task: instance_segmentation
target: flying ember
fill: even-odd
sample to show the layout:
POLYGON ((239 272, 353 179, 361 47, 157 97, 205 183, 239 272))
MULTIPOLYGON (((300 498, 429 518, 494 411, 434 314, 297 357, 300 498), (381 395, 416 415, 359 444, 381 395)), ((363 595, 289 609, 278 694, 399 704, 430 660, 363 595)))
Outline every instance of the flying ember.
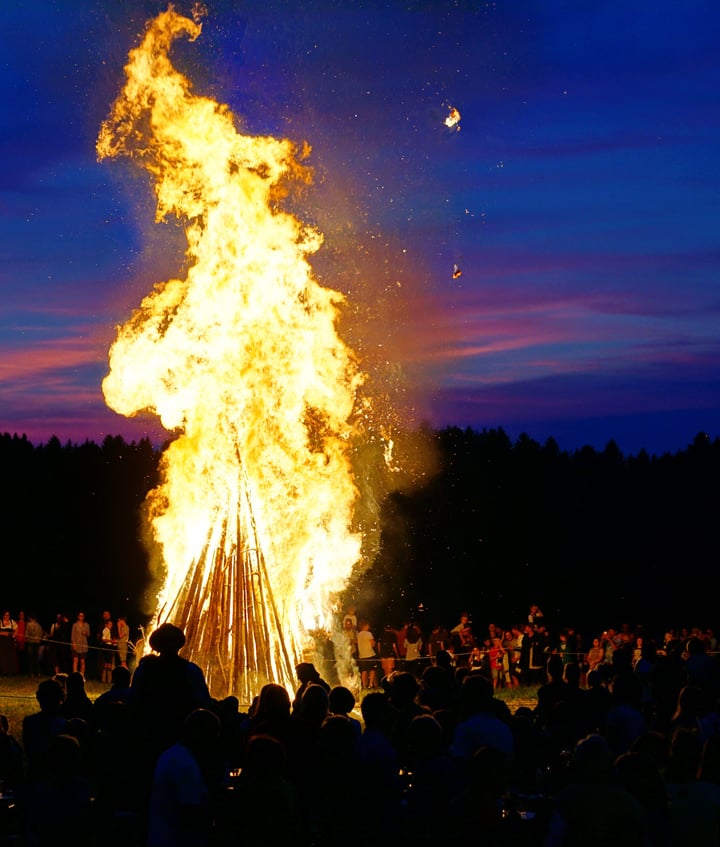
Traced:
POLYGON ((333 631, 337 597, 361 559, 361 536, 352 522, 359 495, 350 461, 359 414, 365 402, 359 391, 364 379, 354 355, 337 334, 336 323, 343 296, 317 283, 308 259, 322 244, 322 235, 279 207, 290 181, 311 179, 302 161, 310 153, 286 140, 242 134, 228 107, 193 93, 190 81, 173 67, 168 52, 178 37, 198 38, 202 26, 170 8, 149 23, 141 45, 129 53, 125 85, 102 128, 96 145, 99 158, 128 156, 150 174, 157 202, 157 221, 173 216, 184 222, 187 244, 185 277, 158 283, 117 333, 103 389, 108 406, 127 416, 147 409, 157 414, 165 427, 178 435, 163 454, 161 485, 148 496, 147 509, 164 581, 158 595, 154 624, 170 621, 186 629, 188 655, 203 668, 214 697, 232 693, 247 703, 266 681, 292 685, 295 665, 307 651, 313 630, 333 631))
POLYGON ((449 108, 449 112, 444 121, 445 126, 451 129, 456 129, 458 132, 460 129, 460 125, 461 116, 459 111, 457 108, 450 106, 449 108))

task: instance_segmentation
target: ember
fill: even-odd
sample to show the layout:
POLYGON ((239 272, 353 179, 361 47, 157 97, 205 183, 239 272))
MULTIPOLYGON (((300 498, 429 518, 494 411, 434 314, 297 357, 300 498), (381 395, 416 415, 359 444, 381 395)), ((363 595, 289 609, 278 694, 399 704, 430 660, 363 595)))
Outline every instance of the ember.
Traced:
POLYGON ((459 111, 457 108, 450 106, 448 114, 444 121, 445 126, 451 129, 460 130, 460 125, 461 116, 459 111))

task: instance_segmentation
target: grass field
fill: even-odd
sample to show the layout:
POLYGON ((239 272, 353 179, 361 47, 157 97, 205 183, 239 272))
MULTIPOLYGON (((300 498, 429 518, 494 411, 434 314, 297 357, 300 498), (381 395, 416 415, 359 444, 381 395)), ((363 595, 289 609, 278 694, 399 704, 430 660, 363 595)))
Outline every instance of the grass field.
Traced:
MULTIPOLYGON (((10 726, 10 733, 20 742, 22 734, 22 721, 25 716, 39 710, 35 695, 39 680, 20 676, 15 677, 0 677, 0 713, 7 716, 10 726)), ((532 708, 536 703, 536 688, 519 688, 517 689, 502 689, 497 692, 498 697, 506 701, 513 712, 520 706, 528 706, 532 708)), ((86 689, 89 697, 93 700, 103 692, 107 690, 109 686, 94 680, 86 680, 86 689)))
MULTIPOLYGON (((20 742, 22 731, 22 721, 25 716, 39 710, 35 694, 38 684, 42 680, 32 679, 24 676, 0 677, 0 714, 4 714, 8 718, 11 734, 20 742)), ((86 689, 90 698, 94 700, 98 695, 107 690, 109 686, 93 680, 87 680, 86 689)))

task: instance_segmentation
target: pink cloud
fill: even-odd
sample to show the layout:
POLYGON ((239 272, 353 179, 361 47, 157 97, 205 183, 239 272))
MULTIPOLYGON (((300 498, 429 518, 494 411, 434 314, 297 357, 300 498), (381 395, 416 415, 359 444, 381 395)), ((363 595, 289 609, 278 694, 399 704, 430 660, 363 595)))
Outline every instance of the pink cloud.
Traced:
POLYGON ((45 340, 34 346, 28 347, 4 348, 0 360, 0 384, 17 380, 29 381, 41 376, 47 380, 47 375, 103 362, 107 360, 107 348, 102 347, 94 337, 79 335, 50 341, 45 340))

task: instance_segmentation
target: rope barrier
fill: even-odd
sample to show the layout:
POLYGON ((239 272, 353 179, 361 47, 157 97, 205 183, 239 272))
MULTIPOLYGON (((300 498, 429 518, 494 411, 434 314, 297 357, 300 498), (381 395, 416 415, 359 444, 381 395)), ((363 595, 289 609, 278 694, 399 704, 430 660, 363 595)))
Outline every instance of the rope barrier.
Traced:
MULTIPOLYGON (((63 646, 73 648, 73 643, 70 641, 58 640, 51 637, 45 637, 40 641, 25 641, 25 646, 32 645, 40 647, 57 646, 63 646)), ((119 643, 114 641, 112 645, 104 645, 98 646, 91 644, 86 645, 87 652, 93 651, 104 652, 117 652, 119 643)), ((129 653, 135 654, 136 650, 136 644, 128 640, 127 644, 129 653)))

